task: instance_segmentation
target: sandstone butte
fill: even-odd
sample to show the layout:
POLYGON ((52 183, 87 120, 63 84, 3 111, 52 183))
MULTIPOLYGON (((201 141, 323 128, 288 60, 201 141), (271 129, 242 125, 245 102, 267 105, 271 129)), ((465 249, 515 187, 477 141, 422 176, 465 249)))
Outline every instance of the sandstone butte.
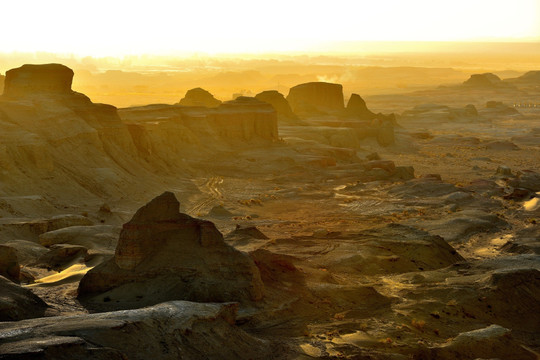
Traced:
POLYGON ((202 302, 223 302, 232 301, 246 303, 263 299, 263 286, 258 269, 250 257, 225 243, 222 235, 212 222, 193 218, 179 212, 179 202, 171 192, 165 192, 138 210, 130 221, 123 226, 114 257, 90 270, 81 280, 78 291, 79 299, 89 307, 113 309, 133 308, 151 305, 170 300, 186 300, 202 302))

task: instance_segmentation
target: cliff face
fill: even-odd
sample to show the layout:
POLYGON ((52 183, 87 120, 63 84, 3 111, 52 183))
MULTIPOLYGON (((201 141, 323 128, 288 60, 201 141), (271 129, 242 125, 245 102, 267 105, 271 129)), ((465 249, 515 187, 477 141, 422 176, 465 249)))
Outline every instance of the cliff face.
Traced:
POLYGON ((300 84, 291 88, 287 97, 287 100, 295 113, 313 113, 331 111, 339 111, 344 109, 343 88, 341 84, 337 84, 322 82, 312 82, 308 83, 300 84))
POLYGON ((114 106, 94 103, 86 96, 71 89, 73 71, 63 65, 49 64, 45 65, 27 65, 8 71, 5 94, 0 97, 0 173, 0 181, 5 187, 6 192, 18 193, 22 187, 30 193, 58 193, 57 189, 64 189, 59 198, 66 196, 66 202, 75 195, 82 199, 124 197, 129 189, 120 185, 128 183, 142 195, 148 188, 148 181, 159 181, 156 174, 172 173, 185 168, 184 158, 207 156, 214 149, 223 149, 250 141, 272 141, 278 138, 276 112, 270 105, 254 100, 242 99, 222 105, 216 109, 193 107, 172 106, 133 108, 120 113, 128 118, 122 119, 114 106), (138 174, 134 182, 134 168, 138 174))
POLYGON ((11 97, 21 97, 30 95, 43 93, 56 94, 68 94, 72 92, 71 88, 72 80, 74 73, 70 68, 60 64, 53 64, 39 65, 27 64, 18 68, 7 71, 4 86, 4 95, 11 97))
POLYGON ((228 144, 236 144, 248 141, 274 141, 278 139, 277 117, 276 112, 271 105, 259 101, 254 98, 240 97, 235 100, 226 102, 215 108, 177 106, 173 105, 154 105, 135 108, 121 109, 120 116, 127 125, 142 156, 157 154, 162 158, 167 159, 167 153, 175 154, 182 144, 187 145, 200 144, 204 141, 206 151, 228 144))

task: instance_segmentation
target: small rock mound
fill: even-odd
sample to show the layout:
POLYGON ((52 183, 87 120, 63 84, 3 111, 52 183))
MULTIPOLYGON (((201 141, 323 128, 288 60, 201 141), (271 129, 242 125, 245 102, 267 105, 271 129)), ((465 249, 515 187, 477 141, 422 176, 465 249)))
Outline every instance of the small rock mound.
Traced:
POLYGON ((4 96, 13 97, 22 97, 35 94, 72 94, 71 86, 74 73, 70 68, 60 64, 39 64, 41 65, 28 64, 22 65, 24 66, 7 71, 4 86, 4 96))
POLYGON ((138 210, 131 220, 123 226, 114 258, 90 270, 82 279, 79 286, 79 297, 89 308, 131 308, 145 306, 171 300, 187 300, 207 302, 221 302, 232 301, 247 302, 262 299, 263 287, 258 270, 251 259, 245 254, 236 250, 225 243, 222 235, 211 222, 193 218, 178 211, 179 203, 173 193, 165 192, 138 210))
POLYGON ((256 239, 269 239, 265 234, 260 231, 257 227, 253 226, 249 226, 245 227, 237 224, 235 230, 228 234, 228 236, 248 237, 256 239))
POLYGON ((475 74, 471 75, 469 79, 464 82, 463 85, 473 87, 492 87, 496 86, 501 83, 502 80, 496 75, 491 73, 484 73, 482 74, 475 74))
POLYGON ((279 115, 292 119, 296 119, 297 117, 293 112, 289 103, 282 94, 275 90, 267 90, 269 91, 264 91, 256 95, 255 98, 261 101, 267 102, 273 106, 279 115))
POLYGON ((216 99, 210 92, 201 88, 195 88, 187 91, 184 97, 180 100, 179 105, 188 106, 201 106, 211 108, 218 107, 221 103, 221 101, 216 99))

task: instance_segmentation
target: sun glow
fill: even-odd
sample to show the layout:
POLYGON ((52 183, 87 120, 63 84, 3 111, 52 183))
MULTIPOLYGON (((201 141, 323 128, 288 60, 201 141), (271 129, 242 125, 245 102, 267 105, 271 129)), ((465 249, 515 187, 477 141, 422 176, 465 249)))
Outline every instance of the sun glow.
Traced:
POLYGON ((540 40, 540 6, 538 0, 515 0, 510 3, 505 0, 456 0, 450 3, 430 0, 388 0, 376 1, 338 0, 331 2, 276 0, 264 3, 243 0, 229 1, 175 1, 167 0, 141 1, 113 1, 97 0, 86 4, 65 0, 40 1, 7 1, 2 3, 3 16, 0 26, 2 33, 1 51, 41 51, 71 53, 82 55, 118 55, 148 53, 171 54, 185 52, 234 53, 245 52, 256 53, 274 51, 306 51, 335 42, 366 41, 534 41, 540 40))

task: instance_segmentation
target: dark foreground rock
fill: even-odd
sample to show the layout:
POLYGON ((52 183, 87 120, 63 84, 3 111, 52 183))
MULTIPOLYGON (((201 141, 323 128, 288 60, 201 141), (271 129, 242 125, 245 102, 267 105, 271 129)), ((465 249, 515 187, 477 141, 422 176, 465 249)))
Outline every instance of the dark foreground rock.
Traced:
MULTIPOLYGON (((30 291, 20 286, 1 276, 0 277, 0 321, 15 321, 43 316, 47 306, 41 299, 30 291)), ((0 338, 2 337, 0 333, 0 338)))
POLYGON ((211 222, 193 218, 178 211, 179 203, 172 193, 165 192, 137 211, 131 220, 123 226, 114 258, 90 270, 82 279, 79 286, 79 298, 88 308, 101 309, 118 309, 135 308, 172 300, 186 300, 206 302, 219 302, 232 301, 247 302, 259 300, 263 297, 263 287, 258 270, 252 260, 245 254, 226 244, 222 235, 211 222))
POLYGON ((27 320, 14 323, 0 323, 0 360, 17 359, 63 360, 72 359, 128 359, 132 360, 161 359, 262 359, 273 358, 268 343, 251 336, 234 325, 237 307, 235 304, 207 304, 173 301, 142 309, 72 316, 53 317, 27 320))

